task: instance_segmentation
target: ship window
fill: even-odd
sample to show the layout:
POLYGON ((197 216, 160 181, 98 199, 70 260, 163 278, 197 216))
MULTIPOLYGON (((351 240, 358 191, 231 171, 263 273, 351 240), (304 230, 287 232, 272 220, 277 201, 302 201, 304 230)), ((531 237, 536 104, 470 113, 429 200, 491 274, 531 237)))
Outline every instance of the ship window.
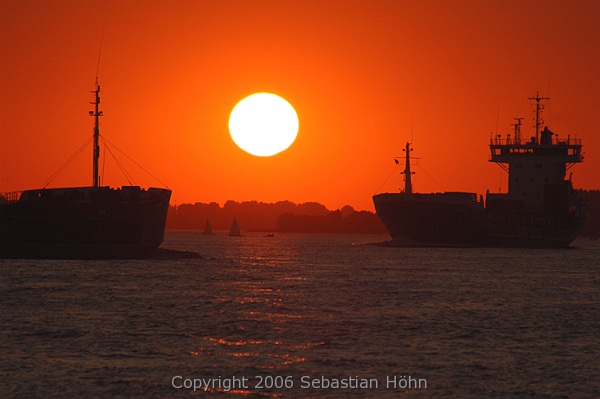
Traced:
POLYGON ((548 178, 545 178, 545 182, 547 183, 548 182, 548 178))
POLYGON ((517 177, 515 177, 515 182, 519 182, 519 178, 517 177))
POLYGON ((540 193, 538 190, 537 195, 539 197, 540 197, 540 193))
POLYGON ((533 182, 535 180, 532 178, 530 178, 530 182, 533 182))
POLYGON ((523 192, 523 196, 526 196, 526 192, 523 192))
POLYGON ((537 163, 536 165, 535 163, 535 168, 540 168, 543 166, 541 164, 537 163))

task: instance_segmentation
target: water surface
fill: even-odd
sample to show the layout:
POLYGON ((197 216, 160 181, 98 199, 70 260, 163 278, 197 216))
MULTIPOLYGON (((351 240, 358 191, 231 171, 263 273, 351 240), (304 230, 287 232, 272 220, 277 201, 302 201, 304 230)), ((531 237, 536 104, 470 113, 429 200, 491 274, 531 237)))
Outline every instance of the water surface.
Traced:
POLYGON ((357 244, 384 240, 386 236, 278 234, 275 238, 251 234, 243 237, 205 236, 197 232, 167 232, 165 247, 200 252, 202 259, 84 261, 0 260, 0 397, 17 398, 50 397, 249 397, 480 398, 600 398, 600 276, 600 248, 595 241, 577 240, 577 249, 558 250, 415 248, 388 248, 357 244), (192 384, 194 380, 213 380, 207 392, 175 387, 192 384))

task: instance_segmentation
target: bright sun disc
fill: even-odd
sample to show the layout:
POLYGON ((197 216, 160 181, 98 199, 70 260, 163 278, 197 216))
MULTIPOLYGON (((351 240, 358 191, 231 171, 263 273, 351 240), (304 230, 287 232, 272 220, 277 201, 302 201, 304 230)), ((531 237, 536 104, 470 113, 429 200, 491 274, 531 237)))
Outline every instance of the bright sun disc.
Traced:
POLYGON ((299 126, 298 117, 293 107, 284 99, 274 94, 268 93, 255 93, 241 100, 232 110, 229 120, 229 128, 232 139, 243 150, 253 155, 266 157, 274 155, 288 148, 294 141, 297 135, 299 126))

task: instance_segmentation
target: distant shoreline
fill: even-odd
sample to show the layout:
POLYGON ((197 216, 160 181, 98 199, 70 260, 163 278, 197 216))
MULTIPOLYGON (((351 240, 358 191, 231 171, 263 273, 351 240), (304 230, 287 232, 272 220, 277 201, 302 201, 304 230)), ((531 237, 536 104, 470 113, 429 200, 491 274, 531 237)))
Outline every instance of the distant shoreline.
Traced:
MULTIPOLYGON (((222 230, 228 232, 235 216, 242 231, 260 233, 321 233, 344 234, 384 234, 388 232, 375 213, 368 211, 357 211, 348 205, 336 210, 330 210, 320 203, 312 202, 297 204, 290 201, 280 201, 273 203, 267 203, 255 201, 236 202, 229 200, 222 207, 217 202, 171 205, 168 212, 166 229, 171 230, 203 230, 208 219, 214 231, 222 230)), ((586 202, 588 209, 588 215, 585 227, 580 236, 593 239, 600 236, 600 190, 576 190, 586 202)))

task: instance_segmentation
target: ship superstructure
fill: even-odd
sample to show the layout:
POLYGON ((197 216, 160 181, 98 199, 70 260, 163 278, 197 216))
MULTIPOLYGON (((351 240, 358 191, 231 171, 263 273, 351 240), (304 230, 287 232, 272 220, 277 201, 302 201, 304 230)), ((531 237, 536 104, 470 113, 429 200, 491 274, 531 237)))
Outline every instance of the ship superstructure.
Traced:
POLYGON ((520 246, 567 246, 574 240, 582 229, 585 218, 585 204, 579 198, 573 187, 570 177, 566 178, 567 171, 574 165, 583 161, 582 146, 581 140, 568 135, 564 138, 560 138, 547 127, 542 119, 543 101, 549 99, 538 95, 529 99, 535 101, 535 136, 524 142, 521 133, 521 118, 516 118, 513 135, 497 136, 490 140, 490 162, 495 162, 508 172, 508 192, 503 194, 486 193, 486 210, 488 214, 488 233, 490 243, 520 246))
POLYGON ((586 212, 585 205, 574 189, 570 177, 566 178, 567 170, 583 160, 581 140, 573 137, 560 138, 544 125, 541 114, 546 99, 538 94, 530 100, 535 100, 535 135, 528 140, 524 140, 521 133, 521 118, 516 118, 513 133, 492 138, 490 142, 491 160, 508 172, 508 193, 487 193, 485 201, 474 193, 454 192, 419 194, 412 192, 409 142, 406 146, 404 177, 405 183, 404 192, 377 194, 373 198, 377 213, 390 233, 393 245, 442 246, 566 247, 573 241, 583 228, 586 212))

